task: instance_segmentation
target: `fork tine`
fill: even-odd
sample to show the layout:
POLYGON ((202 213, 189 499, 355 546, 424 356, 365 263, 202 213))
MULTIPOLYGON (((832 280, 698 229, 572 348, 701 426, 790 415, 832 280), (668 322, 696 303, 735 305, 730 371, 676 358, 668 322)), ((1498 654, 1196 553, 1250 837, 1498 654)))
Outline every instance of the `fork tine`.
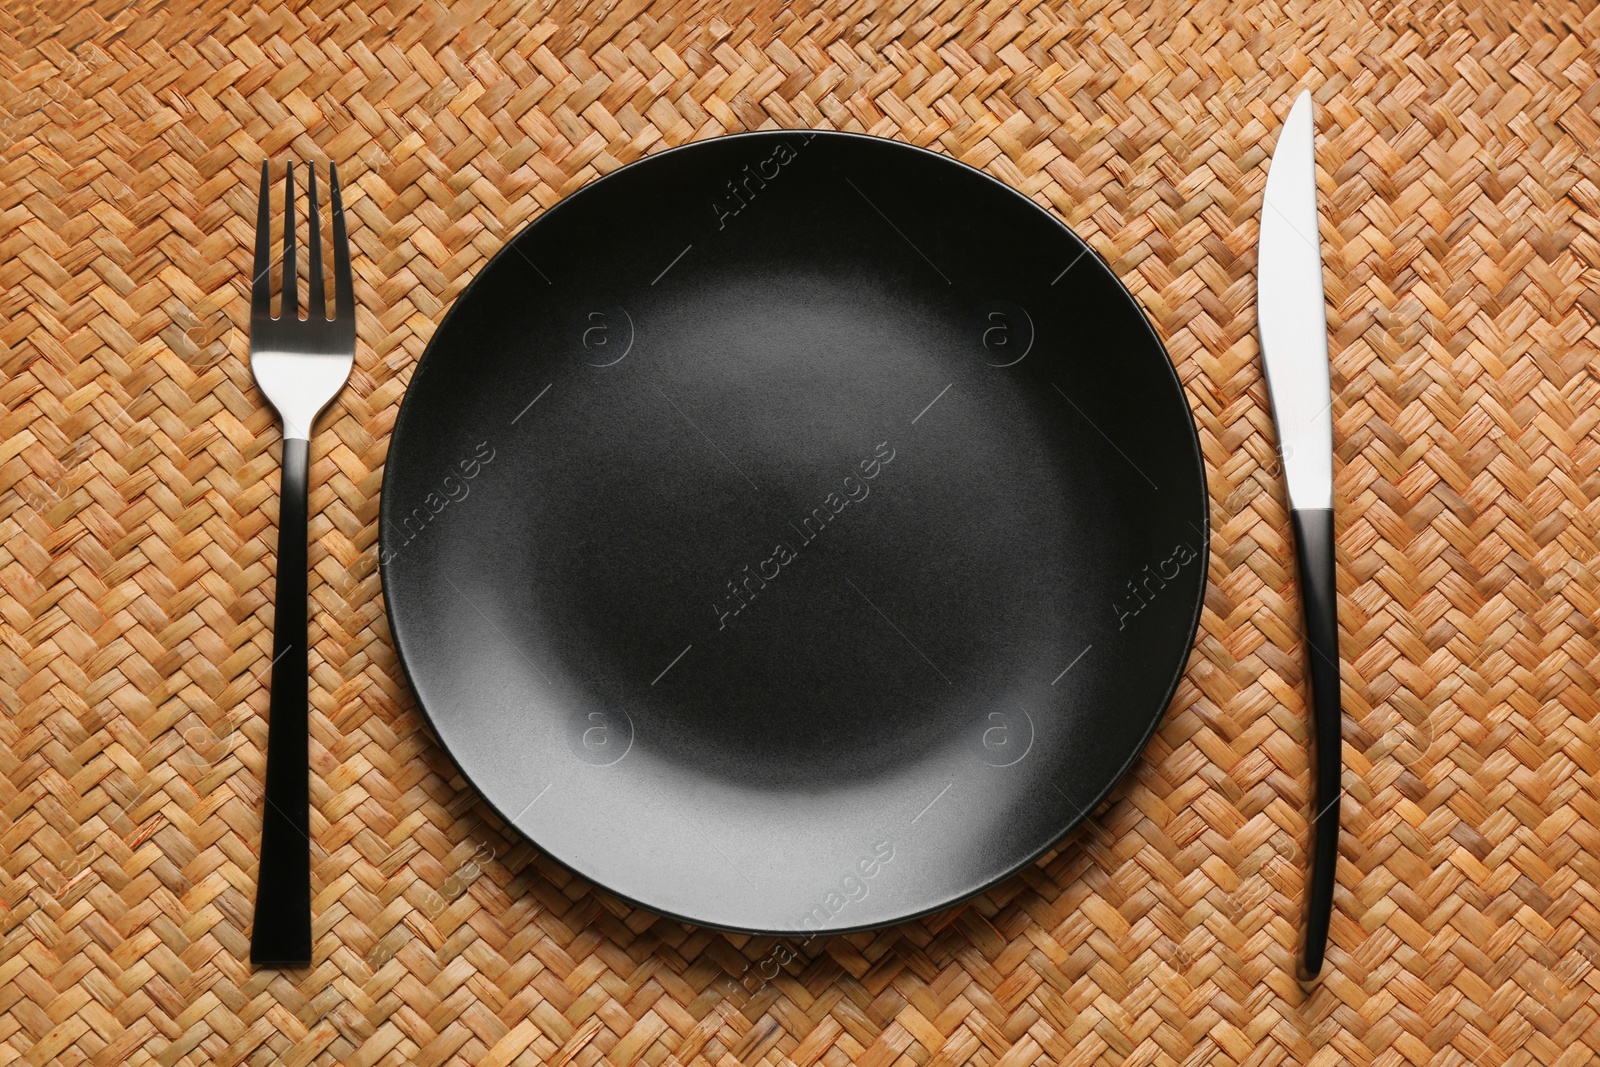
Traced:
POLYGON ((287 165, 285 185, 285 205, 283 271, 283 288, 279 315, 279 319, 298 319, 296 268, 296 257, 293 167, 292 162, 287 165))
POLYGON ((346 228, 336 164, 330 163, 330 174, 329 181, 331 193, 335 287, 335 320, 346 322, 353 330, 355 318, 355 309, 350 257, 346 228))
POLYGON ((251 293, 251 308, 252 316, 270 317, 270 196, 268 162, 263 158, 251 293))
POLYGON ((309 217, 308 254, 308 320, 322 320, 326 319, 324 283, 322 264, 320 220, 314 164, 308 164, 308 213, 309 217))

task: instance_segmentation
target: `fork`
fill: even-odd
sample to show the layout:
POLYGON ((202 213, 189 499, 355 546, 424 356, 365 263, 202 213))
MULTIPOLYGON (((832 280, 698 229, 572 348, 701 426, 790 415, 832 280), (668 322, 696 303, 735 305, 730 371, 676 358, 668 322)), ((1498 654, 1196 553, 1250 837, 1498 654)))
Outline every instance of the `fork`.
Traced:
POLYGON ((283 425, 283 459, 262 841, 251 958, 255 965, 309 965, 312 953, 309 796, 308 647, 308 510, 310 437, 315 419, 345 384, 352 369, 356 337, 355 308, 348 245, 336 166, 330 165, 335 315, 327 318, 315 167, 309 167, 308 318, 298 317, 293 165, 289 164, 285 177, 282 298, 278 317, 271 316, 269 165, 263 160, 251 294, 250 364, 256 383, 276 411, 283 425))

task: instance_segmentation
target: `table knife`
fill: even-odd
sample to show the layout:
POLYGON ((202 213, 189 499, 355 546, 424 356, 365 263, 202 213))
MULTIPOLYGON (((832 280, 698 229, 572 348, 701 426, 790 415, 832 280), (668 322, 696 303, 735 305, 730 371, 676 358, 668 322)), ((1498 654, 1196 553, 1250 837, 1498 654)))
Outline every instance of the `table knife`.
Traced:
POLYGON ((1269 394, 1278 431, 1301 584, 1311 682, 1315 767, 1312 864, 1306 913, 1302 978, 1313 978, 1321 972, 1329 930, 1338 850, 1342 723, 1335 576, 1331 388, 1317 202, 1312 96, 1302 91, 1286 119, 1271 160, 1261 212, 1258 265, 1258 325, 1269 394))

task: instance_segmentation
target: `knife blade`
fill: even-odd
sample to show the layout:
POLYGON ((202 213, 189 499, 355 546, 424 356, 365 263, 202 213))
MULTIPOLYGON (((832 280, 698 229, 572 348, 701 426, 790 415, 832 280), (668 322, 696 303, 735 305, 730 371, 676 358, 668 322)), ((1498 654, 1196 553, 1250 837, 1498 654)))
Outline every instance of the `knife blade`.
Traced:
POLYGON ((1342 718, 1340 692, 1334 536, 1331 385, 1317 204, 1312 96, 1308 90, 1298 96, 1284 124, 1272 157, 1262 205, 1258 254, 1258 326, 1269 393, 1277 427, 1290 506, 1306 626, 1314 729, 1315 775, 1312 864, 1306 912, 1302 978, 1320 974, 1330 927, 1338 848, 1342 718))

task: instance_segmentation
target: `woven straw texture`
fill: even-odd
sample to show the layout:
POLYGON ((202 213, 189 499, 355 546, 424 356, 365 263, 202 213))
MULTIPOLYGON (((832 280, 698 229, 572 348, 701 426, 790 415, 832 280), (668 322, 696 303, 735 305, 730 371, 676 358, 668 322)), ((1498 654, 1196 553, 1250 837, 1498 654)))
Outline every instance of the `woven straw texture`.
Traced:
POLYGON ((554 7, 482 0, 238 5, 6 2, 0 32, 0 1064, 848 1064, 1586 1064, 1600 1051, 1600 756, 1595 628, 1600 616, 1600 8, 1585 2, 1214 2, 766 3, 736 10, 648 0, 554 7), (696 929, 634 909, 563 871, 496 820, 425 728, 389 642, 376 569, 377 501, 389 432, 409 376, 450 301, 511 233, 593 177, 661 148, 730 131, 802 125, 863 131, 937 148, 1021 188, 1088 238, 1141 299, 1168 344, 1199 424, 1214 501, 1210 586, 1198 644, 1158 737, 1104 810, 1036 866, 969 904, 923 921, 794 947, 696 929), (247 962, 264 771, 279 432, 247 369, 247 283, 261 158, 337 161, 345 182, 361 311, 357 368, 315 438, 312 473, 312 777, 317 962, 305 971, 252 970, 247 962), (1256 226, 1269 153, 1295 92, 1315 90, 1335 402, 1347 794, 1330 962, 1320 985, 1293 979, 1308 834, 1307 718, 1292 547, 1254 328, 1256 226))

